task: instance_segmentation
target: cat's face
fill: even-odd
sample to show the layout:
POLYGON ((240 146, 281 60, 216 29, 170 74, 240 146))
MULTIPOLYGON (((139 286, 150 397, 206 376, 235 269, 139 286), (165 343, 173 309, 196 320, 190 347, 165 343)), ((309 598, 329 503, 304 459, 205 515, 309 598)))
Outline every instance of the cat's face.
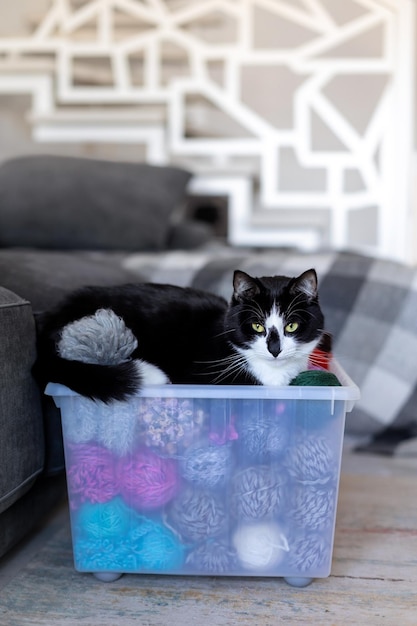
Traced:
POLYGON ((263 385, 286 385, 299 373, 307 368, 309 356, 320 340, 324 325, 324 318, 318 303, 317 286, 317 277, 314 270, 308 270, 296 278, 277 276, 273 277, 253 278, 244 272, 237 270, 234 275, 233 287, 234 291, 226 319, 227 336, 241 357, 245 358, 249 372, 263 385))

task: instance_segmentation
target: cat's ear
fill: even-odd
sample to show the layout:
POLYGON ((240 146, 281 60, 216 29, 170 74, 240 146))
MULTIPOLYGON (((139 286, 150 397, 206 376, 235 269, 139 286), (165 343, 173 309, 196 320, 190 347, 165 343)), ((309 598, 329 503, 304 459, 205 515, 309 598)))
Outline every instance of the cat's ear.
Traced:
POLYGON ((240 270, 236 270, 234 273, 233 282, 234 293, 233 296, 236 300, 240 301, 250 299, 259 294, 260 290, 259 286, 254 278, 253 278, 246 273, 240 270))
POLYGON ((312 300, 318 297, 318 284, 317 275, 314 269, 309 269, 296 278, 292 287, 293 290, 301 291, 307 296, 308 300, 312 300))

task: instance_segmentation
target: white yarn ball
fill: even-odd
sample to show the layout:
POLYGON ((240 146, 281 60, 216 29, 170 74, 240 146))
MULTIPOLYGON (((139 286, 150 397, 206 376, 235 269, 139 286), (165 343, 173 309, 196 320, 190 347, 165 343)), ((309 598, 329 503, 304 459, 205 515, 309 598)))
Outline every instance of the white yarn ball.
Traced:
POLYGON ((263 523, 243 525, 238 528, 233 537, 233 544, 236 550, 240 563, 244 568, 252 570, 269 570, 275 567, 282 561, 289 549, 287 540, 281 529, 276 523, 263 523))

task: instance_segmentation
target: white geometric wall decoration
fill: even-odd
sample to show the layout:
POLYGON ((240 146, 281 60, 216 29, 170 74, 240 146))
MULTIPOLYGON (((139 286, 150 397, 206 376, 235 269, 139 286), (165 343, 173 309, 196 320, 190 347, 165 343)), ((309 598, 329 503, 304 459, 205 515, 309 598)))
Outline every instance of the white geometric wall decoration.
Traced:
POLYGON ((148 161, 156 163, 173 162, 190 167, 197 174, 190 191, 230 196, 229 239, 234 244, 265 246, 295 245, 308 250, 323 246, 350 248, 406 261, 413 259, 413 207, 411 194, 414 58, 414 4, 412 0, 184 0, 51 0, 48 10, 28 37, 0 38, 0 93, 32 93, 30 118, 36 142, 107 142, 144 144, 148 161))

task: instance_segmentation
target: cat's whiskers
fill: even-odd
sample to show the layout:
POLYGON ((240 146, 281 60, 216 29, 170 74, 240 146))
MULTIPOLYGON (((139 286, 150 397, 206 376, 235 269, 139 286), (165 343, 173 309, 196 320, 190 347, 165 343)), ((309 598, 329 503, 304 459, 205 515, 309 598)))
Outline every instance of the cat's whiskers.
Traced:
MULTIPOLYGON (((200 361, 195 363, 207 365, 211 370, 210 375, 217 375, 212 382, 217 385, 223 379, 233 374, 238 375, 239 373, 243 373, 247 371, 247 362, 244 356, 235 353, 221 359, 210 361, 200 361), (221 366, 221 369, 213 370, 213 368, 221 366)), ((207 374, 202 372, 201 375, 205 375, 207 374)))
MULTIPOLYGON (((314 366, 322 367, 323 365, 323 357, 320 355, 315 354, 313 350, 309 358, 310 363, 314 366)), ((320 331, 323 332, 325 331, 320 331)))
POLYGON ((293 306, 299 303, 299 302, 302 298, 302 294, 301 293, 297 293, 293 298, 288 307, 289 312, 293 306))
POLYGON ((225 362, 230 360, 231 361, 235 359, 235 358, 240 355, 232 354, 225 357, 219 358, 221 359, 207 360, 200 360, 202 361, 195 360, 194 363, 198 364, 202 364, 206 365, 210 364, 214 364, 214 365, 225 362))
POLYGON ((297 315, 297 314, 302 318, 308 315, 312 318, 314 318, 314 314, 310 311, 302 308, 302 307, 294 309, 289 308, 286 314, 286 318, 289 319, 293 316, 297 315))
POLYGON ((311 316, 312 315, 310 311, 306 311, 305 307, 299 306, 301 304, 300 300, 302 299, 302 294, 297 294, 293 299, 289 305, 287 311, 287 317, 289 317, 296 314, 301 312, 304 313, 308 312, 311 316))
POLYGON ((247 364, 245 359, 236 360, 235 364, 232 364, 227 368, 219 373, 217 377, 213 381, 214 384, 218 384, 231 375, 235 375, 236 379, 240 373, 245 373, 247 370, 247 364))
POLYGON ((227 335, 227 334, 235 332, 236 329, 234 328, 230 328, 232 329, 227 329, 215 335, 213 335, 213 338, 218 338, 227 335))
POLYGON ((233 312, 230 317, 239 316, 243 313, 247 314, 245 313, 254 314, 256 318, 260 319, 264 319, 264 314, 261 307, 260 307, 258 303, 255 303, 255 305, 247 304, 246 303, 245 307, 240 309, 240 311, 233 312))
POLYGON ((321 360, 313 354, 310 354, 309 360, 309 364, 316 367, 323 367, 323 364, 321 360))

